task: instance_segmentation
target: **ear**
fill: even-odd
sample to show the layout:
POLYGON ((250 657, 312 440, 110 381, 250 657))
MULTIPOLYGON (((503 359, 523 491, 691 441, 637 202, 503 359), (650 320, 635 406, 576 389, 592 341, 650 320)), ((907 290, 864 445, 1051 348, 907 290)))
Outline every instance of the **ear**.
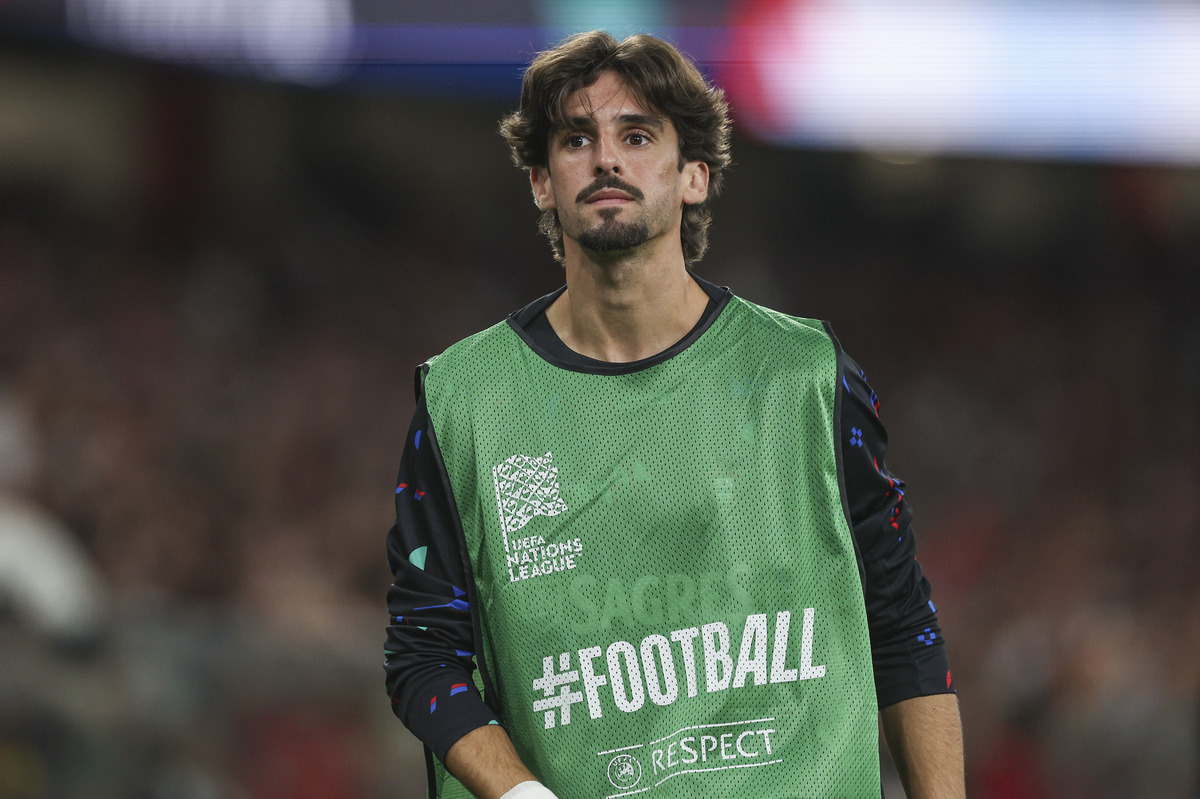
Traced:
POLYGON ((707 198, 709 178, 709 170, 707 164, 702 161, 690 161, 685 163, 682 171, 684 183, 683 203, 688 204, 698 204, 704 202, 707 198))
POLYGON ((540 210, 550 210, 556 208, 551 181, 550 172, 548 166, 531 166, 530 171, 530 182, 535 204, 540 210))

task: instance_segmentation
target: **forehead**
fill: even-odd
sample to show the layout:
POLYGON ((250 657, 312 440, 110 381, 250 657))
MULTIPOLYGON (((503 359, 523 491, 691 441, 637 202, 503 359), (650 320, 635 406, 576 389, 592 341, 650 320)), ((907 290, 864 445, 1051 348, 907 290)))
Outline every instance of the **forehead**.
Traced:
POLYGON ((589 118, 599 122, 623 116, 635 116, 661 118, 619 75, 613 72, 603 72, 595 82, 568 95, 563 103, 562 114, 564 121, 569 122, 582 118, 589 118))

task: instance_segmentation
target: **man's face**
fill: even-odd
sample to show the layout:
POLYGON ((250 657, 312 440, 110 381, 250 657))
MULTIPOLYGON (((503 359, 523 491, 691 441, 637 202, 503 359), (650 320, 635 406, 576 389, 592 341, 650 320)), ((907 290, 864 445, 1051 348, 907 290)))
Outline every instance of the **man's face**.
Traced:
POLYGON ((644 108, 616 73, 604 72, 594 84, 570 95, 563 109, 570 126, 552 131, 548 148, 548 166, 531 169, 531 183, 539 208, 557 210, 567 251, 576 245, 595 253, 624 252, 671 236, 678 243, 683 203, 701 203, 707 195, 708 170, 703 162, 687 162, 680 168, 679 143, 672 122, 644 108))

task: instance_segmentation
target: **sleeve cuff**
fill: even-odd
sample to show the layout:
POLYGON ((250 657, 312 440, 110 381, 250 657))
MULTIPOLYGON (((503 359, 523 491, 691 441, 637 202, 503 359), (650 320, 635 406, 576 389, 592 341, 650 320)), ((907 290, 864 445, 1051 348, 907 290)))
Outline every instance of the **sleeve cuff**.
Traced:
POLYGON ((475 703, 464 702, 454 709, 453 715, 429 726, 423 740, 440 762, 444 763, 447 754, 454 744, 468 733, 483 726, 500 724, 491 710, 478 698, 475 703))

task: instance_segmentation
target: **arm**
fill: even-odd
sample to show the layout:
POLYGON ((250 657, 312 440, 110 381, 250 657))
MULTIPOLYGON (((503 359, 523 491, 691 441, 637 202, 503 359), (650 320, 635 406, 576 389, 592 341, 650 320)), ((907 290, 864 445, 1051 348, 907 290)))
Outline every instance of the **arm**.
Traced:
POLYGON ((385 649, 386 684, 395 714, 445 764, 450 773, 479 799, 556 799, 523 765, 503 728, 477 692, 473 679, 474 622, 466 591, 467 573, 458 547, 459 529, 423 396, 419 392, 417 408, 407 437, 395 494, 396 522, 387 535, 387 558, 395 579, 387 595, 390 621, 385 649))
POLYGON ((498 799, 520 784, 532 781, 536 783, 536 778, 524 765, 505 731, 496 724, 475 729, 458 740, 450 749, 444 762, 448 770, 478 799, 498 799))
POLYGON ((931 601, 932 589, 916 558, 916 536, 912 524, 912 511, 907 501, 905 483, 890 472, 886 464, 887 432, 877 415, 878 401, 856 364, 843 354, 842 448, 847 500, 855 541, 862 561, 865 601, 870 633, 878 704, 883 708, 914 697, 955 692, 936 609, 931 601))
POLYGON ((452 744, 471 731, 497 720, 477 691, 473 677, 474 626, 467 594, 466 572, 459 549, 453 499, 445 483, 423 396, 419 396, 400 466, 395 496, 396 520, 386 539, 387 559, 395 580, 387 593, 389 620, 385 650, 386 689, 391 697, 393 712, 443 763, 452 744))
POLYGON ((887 433, 878 417, 878 401, 856 364, 843 354, 844 393, 841 432, 848 501, 855 538, 863 562, 865 598, 870 629, 875 678, 885 739, 909 799, 950 799, 964 796, 962 735, 957 703, 942 634, 931 598, 932 589, 916 558, 916 543, 903 482, 890 473, 886 465, 887 433))
POLYGON ((908 799, 963 799, 965 792, 962 731, 957 698, 953 693, 912 698, 882 709, 881 716, 885 739, 908 799))

